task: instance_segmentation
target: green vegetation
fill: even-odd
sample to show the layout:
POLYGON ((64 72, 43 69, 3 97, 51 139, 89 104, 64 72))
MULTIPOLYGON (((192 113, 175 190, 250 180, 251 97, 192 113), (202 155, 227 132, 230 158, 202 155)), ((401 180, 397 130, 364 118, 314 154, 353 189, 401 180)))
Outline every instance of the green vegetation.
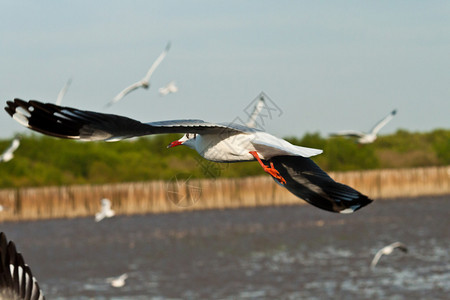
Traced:
MULTIPOLYGON (((24 136, 13 160, 0 164, 0 188, 29 186, 58 185, 96 183, 107 183, 154 180, 159 179, 167 180, 174 176, 198 178, 213 177, 237 177, 264 174, 257 162, 229 164, 218 164, 204 160, 194 151, 185 147, 165 148, 172 141, 178 139, 181 135, 160 135, 112 143, 100 142, 80 142, 53 138, 34 134, 24 136)), ((323 154, 313 158, 324 170, 332 171, 448 165, 450 164, 450 130, 438 129, 428 133, 412 133, 400 129, 394 134, 379 137, 373 144, 359 145, 350 139, 340 138, 325 138, 316 133, 309 133, 300 138, 293 137, 287 138, 293 144, 324 149, 323 154)), ((0 153, 9 146, 11 140, 0 140, 0 153)))

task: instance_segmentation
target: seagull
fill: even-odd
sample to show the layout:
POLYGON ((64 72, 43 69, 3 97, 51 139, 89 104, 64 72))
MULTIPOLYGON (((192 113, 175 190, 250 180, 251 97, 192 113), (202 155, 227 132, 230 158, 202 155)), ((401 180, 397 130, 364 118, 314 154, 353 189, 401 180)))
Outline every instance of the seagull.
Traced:
POLYGON ((109 199, 105 198, 101 199, 101 208, 100 212, 96 213, 95 216, 95 221, 98 222, 104 219, 105 218, 110 218, 114 216, 115 214, 115 213, 111 208, 111 202, 109 199))
POLYGON ((7 162, 11 160, 14 156, 14 151, 16 151, 20 144, 20 139, 17 135, 13 140, 11 144, 0 156, 0 162, 7 162))
POLYGON ((71 83, 72 79, 70 77, 69 79, 66 83, 64 87, 62 88, 58 94, 57 99, 55 103, 57 105, 61 105, 62 100, 68 89, 71 83))
POLYGON ((6 111, 13 119, 32 130, 55 137, 87 141, 118 141, 123 139, 147 135, 170 133, 185 133, 181 138, 169 144, 168 148, 183 145, 195 150, 204 158, 211 161, 225 163, 237 162, 256 161, 260 164, 264 171, 271 175, 275 182, 309 203, 324 210, 342 213, 351 213, 372 202, 368 197, 350 187, 335 181, 308 157, 321 154, 323 150, 297 146, 261 130, 234 123, 213 123, 191 119, 162 121, 145 123, 123 116, 82 110, 70 107, 63 107, 48 103, 43 103, 35 100, 25 101, 16 98, 12 101, 7 101, 6 111))
POLYGON ((123 274, 117 277, 113 278, 108 278, 107 281, 112 286, 118 288, 123 287, 125 284, 126 279, 128 278, 128 274, 126 273, 123 274))
POLYGON ((150 79, 153 73, 165 57, 170 49, 171 43, 169 42, 166 46, 165 50, 164 50, 154 62, 148 71, 145 77, 129 86, 124 89, 111 100, 106 106, 108 107, 115 103, 119 101, 126 95, 136 89, 141 87, 147 89, 149 88, 150 84, 150 79))
POLYGON ((369 133, 359 132, 361 131, 347 130, 334 133, 329 136, 342 136, 353 137, 357 138, 358 143, 363 144, 367 144, 371 143, 375 141, 377 137, 377 134, 380 130, 383 127, 389 122, 392 120, 395 115, 397 111, 398 110, 393 110, 392 112, 380 121, 373 127, 369 133))
POLYGON ((0 236, 0 299, 9 299, 44 300, 45 297, 36 280, 33 276, 30 267, 25 263, 21 254, 17 252, 14 242, 10 241, 8 242, 5 234, 1 231, 0 236))
POLYGON ((408 251, 406 246, 403 244, 399 242, 395 242, 391 244, 384 247, 377 252, 374 257, 371 263, 371 268, 374 268, 378 262, 382 255, 390 255, 393 251, 393 250, 397 248, 402 251, 406 253, 408 251))
POLYGON ((165 86, 158 89, 159 93, 161 96, 165 96, 169 94, 170 93, 176 93, 178 91, 178 87, 175 85, 175 81, 171 81, 165 86))
POLYGON ((257 118, 266 104, 265 103, 264 96, 261 95, 258 101, 255 106, 253 111, 249 118, 248 122, 246 124, 247 127, 251 127, 252 128, 256 127, 256 122, 257 118))

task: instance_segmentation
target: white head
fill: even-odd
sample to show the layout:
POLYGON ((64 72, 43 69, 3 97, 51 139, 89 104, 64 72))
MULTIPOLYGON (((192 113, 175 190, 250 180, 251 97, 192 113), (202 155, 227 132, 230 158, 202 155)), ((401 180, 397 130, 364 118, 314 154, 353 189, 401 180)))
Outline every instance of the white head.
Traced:
POLYGON ((172 142, 166 147, 171 148, 176 146, 183 145, 187 146, 190 148, 195 150, 196 149, 195 146, 196 142, 197 134, 193 133, 186 133, 183 137, 178 140, 172 142))

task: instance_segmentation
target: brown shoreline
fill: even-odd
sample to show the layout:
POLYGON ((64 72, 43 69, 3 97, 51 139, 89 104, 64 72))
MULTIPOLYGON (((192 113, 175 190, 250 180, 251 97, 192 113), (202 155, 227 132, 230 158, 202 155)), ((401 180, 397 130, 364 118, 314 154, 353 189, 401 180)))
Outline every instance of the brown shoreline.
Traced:
MULTIPOLYGON (((96 185, 81 185, 54 187, 22 188, 0 190, 0 205, 4 206, 0 214, 0 221, 14 221, 59 218, 70 218, 92 216, 100 209, 100 199, 104 197, 109 198, 116 213, 125 215, 151 213, 179 212, 197 210, 282 205, 296 205, 306 203, 278 185, 268 176, 253 177, 230 179, 225 178, 213 179, 183 180, 157 181, 96 185)), ((450 194, 450 166, 436 167, 339 172, 330 172, 330 176, 337 181, 351 186, 373 199, 441 195, 450 194)))

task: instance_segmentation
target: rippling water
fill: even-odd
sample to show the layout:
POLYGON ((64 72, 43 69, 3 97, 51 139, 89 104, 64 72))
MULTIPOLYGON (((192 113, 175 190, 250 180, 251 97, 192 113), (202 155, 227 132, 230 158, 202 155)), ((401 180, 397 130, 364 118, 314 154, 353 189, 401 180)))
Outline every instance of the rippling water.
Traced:
POLYGON ((180 214, 121 216, 95 223, 93 218, 11 223, 0 224, 0 230, 5 232, 9 240, 13 240, 29 265, 48 299, 345 299, 447 299, 450 291, 450 240, 449 219, 450 197, 438 197, 377 201, 354 214, 342 215, 322 211, 310 205, 217 211, 188 212, 180 214), (369 264, 377 250, 395 241, 400 241, 407 245, 409 250, 407 254, 397 251, 388 256, 383 256, 374 270, 370 269, 369 264), (124 288, 115 288, 110 286, 106 279, 127 272, 129 277, 124 288))

